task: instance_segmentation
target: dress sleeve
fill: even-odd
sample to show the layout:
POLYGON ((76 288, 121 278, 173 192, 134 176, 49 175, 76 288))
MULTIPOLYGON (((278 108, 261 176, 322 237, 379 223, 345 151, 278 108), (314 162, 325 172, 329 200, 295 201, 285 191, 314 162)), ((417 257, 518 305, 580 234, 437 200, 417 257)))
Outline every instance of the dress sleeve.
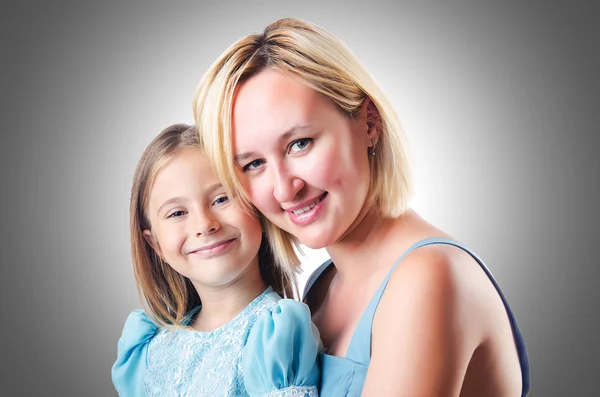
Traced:
POLYGON ((121 337, 118 342, 117 359, 112 368, 112 377, 113 383, 120 396, 145 396, 143 381, 147 365, 147 351, 149 342, 156 333, 158 328, 142 310, 135 310, 128 317, 125 323, 121 337))
POLYGON ((262 314, 250 331, 247 343, 243 353, 243 365, 244 381, 247 392, 252 397, 318 397, 317 387, 320 377, 318 354, 322 347, 318 330, 312 322, 309 307, 300 302, 290 299, 280 299, 276 306, 262 314))

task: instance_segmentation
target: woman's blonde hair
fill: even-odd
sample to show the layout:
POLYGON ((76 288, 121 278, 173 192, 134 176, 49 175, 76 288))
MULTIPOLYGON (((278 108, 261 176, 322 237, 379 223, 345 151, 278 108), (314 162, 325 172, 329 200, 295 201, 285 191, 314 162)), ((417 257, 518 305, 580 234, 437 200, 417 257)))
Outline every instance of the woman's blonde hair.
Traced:
MULTIPOLYGON (((190 311, 201 304, 200 297, 189 279, 178 273, 160 257, 144 237, 144 230, 152 230, 147 211, 150 191, 158 172, 184 147, 193 147, 203 150, 199 139, 199 135, 195 128, 184 124, 174 124, 161 131, 146 148, 137 165, 133 180, 130 203, 130 234, 133 269, 140 298, 148 314, 157 325, 167 328, 175 328, 179 326, 190 311)), ((263 238, 258 254, 260 271, 263 280, 282 296, 292 296, 296 284, 295 273, 289 273, 286 268, 282 268, 277 265, 267 239, 263 238)), ((261 219, 263 226, 268 220, 261 219)))
MULTIPOLYGON (((193 103, 194 116, 206 149, 206 153, 226 188, 238 194, 246 208, 251 208, 249 199, 236 173, 232 141, 232 108, 235 91, 237 86, 266 68, 272 69, 298 79, 331 101, 350 119, 358 114, 366 97, 370 98, 379 113, 376 122, 380 129, 380 135, 375 148, 375 156, 370 156, 371 166, 371 180, 368 199, 382 217, 398 217, 407 209, 411 194, 411 183, 407 142, 394 109, 371 75, 344 43, 319 26, 299 19, 285 18, 268 25, 262 33, 249 35, 239 40, 226 50, 204 75, 197 88, 193 103)), ((266 231, 276 257, 296 259, 292 245, 298 246, 297 238, 271 224, 266 231)))

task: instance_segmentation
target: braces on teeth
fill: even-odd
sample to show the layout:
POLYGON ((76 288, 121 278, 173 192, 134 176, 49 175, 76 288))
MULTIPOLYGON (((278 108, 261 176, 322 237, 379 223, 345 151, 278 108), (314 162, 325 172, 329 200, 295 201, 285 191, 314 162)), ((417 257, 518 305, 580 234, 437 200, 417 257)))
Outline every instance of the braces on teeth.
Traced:
POLYGON ((318 199, 318 200, 301 209, 293 211, 292 210, 293 214, 298 215, 303 213, 315 207, 321 200, 321 198, 318 199))

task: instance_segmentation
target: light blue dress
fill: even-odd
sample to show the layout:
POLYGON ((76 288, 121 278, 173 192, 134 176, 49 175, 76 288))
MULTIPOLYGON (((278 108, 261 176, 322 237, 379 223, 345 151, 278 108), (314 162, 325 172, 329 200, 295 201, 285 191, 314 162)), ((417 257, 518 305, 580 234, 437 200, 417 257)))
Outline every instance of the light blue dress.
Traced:
MULTIPOLYGON (((483 262, 470 250, 458 242, 452 240, 440 238, 432 238, 419 241, 412 246, 404 253, 400 257, 394 265, 375 294, 361 318, 352 337, 345 358, 322 353, 320 354, 321 372, 320 397, 360 397, 363 388, 371 356, 371 334, 373 318, 382 295, 393 272, 400 261, 410 252, 421 247, 432 244, 445 244, 457 247, 470 254, 482 268, 493 283, 505 306, 514 335, 521 367, 522 379, 522 396, 526 396, 530 388, 529 363, 525 343, 509 305, 492 275, 483 262)), ((310 277, 305 288, 304 300, 309 293, 312 287, 319 278, 333 263, 329 260, 319 267, 310 277)))
MULTIPOLYGON (((247 396, 316 397, 319 378, 318 353, 321 346, 318 331, 312 323, 308 307, 300 302, 289 299, 283 299, 269 287, 232 320, 216 330, 205 332, 188 329, 172 331, 157 327, 142 310, 133 311, 127 319, 118 346, 117 359, 112 369, 113 384, 121 396, 193 396, 228 397, 247 396)), ((187 315, 183 325, 188 325, 200 306, 187 315)))

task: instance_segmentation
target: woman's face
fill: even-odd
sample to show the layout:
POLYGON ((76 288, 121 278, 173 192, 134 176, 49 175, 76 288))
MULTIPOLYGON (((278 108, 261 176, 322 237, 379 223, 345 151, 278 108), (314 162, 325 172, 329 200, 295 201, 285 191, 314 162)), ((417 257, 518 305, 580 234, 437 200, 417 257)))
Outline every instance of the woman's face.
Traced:
POLYGON ((343 114, 334 104, 300 81, 271 69, 265 69, 239 86, 233 103, 233 147, 236 165, 241 179, 254 205, 270 220, 279 227, 297 237, 302 243, 311 248, 326 247, 340 240, 351 228, 364 206, 369 189, 370 171, 368 156, 372 136, 366 122, 366 105, 353 120, 343 114))

